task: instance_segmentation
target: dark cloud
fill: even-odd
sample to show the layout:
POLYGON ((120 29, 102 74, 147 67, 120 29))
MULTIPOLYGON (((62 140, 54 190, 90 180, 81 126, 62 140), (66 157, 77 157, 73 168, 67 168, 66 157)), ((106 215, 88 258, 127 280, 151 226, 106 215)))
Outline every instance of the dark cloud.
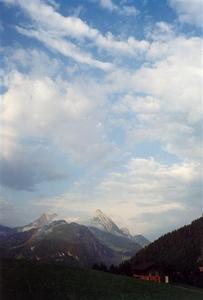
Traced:
POLYGON ((15 153, 11 159, 0 159, 0 179, 1 185, 17 190, 23 190, 32 191, 38 183, 45 181, 50 181, 59 180, 63 179, 67 177, 67 175, 57 170, 57 169, 49 154, 45 155, 45 153, 39 151, 37 152, 20 153, 15 153))

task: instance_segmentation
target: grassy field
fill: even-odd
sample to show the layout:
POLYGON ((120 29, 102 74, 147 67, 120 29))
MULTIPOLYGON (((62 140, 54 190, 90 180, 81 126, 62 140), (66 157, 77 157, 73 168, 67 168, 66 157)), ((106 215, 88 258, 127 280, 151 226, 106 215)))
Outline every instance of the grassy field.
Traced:
POLYGON ((188 287, 184 287, 139 281, 129 277, 114 275, 97 271, 80 269, 73 269, 62 266, 44 265, 34 265, 27 263, 18 262, 14 263, 3 263, 1 267, 1 292, 0 299, 3 300, 85 300, 152 300, 203 300, 203 290, 188 287))

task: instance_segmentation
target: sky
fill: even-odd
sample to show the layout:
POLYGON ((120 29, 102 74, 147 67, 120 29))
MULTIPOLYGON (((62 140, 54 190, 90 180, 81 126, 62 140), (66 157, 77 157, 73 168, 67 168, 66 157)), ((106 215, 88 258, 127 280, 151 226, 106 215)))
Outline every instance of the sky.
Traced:
POLYGON ((201 169, 202 157, 202 82, 202 50, 203 0, 85 0, 64 1, 48 0, 0 0, 0 47, 1 55, 0 66, 0 107, 1 113, 0 126, 1 146, 0 169, 1 174, 0 223, 9 226, 23 225, 38 217, 43 212, 53 212, 70 222, 84 223, 90 218, 94 210, 99 208, 121 226, 128 227, 133 234, 141 233, 151 239, 188 223, 202 215, 203 208, 202 173, 201 169))

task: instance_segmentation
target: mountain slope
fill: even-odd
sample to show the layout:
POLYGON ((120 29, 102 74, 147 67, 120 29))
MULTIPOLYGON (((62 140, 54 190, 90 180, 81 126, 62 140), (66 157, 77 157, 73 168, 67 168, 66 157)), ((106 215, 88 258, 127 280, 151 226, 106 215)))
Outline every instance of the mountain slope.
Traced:
POLYGON ((90 267, 95 263, 99 263, 103 262, 108 265, 118 262, 118 259, 115 252, 110 249, 99 241, 87 227, 74 223, 69 224, 64 221, 55 221, 41 228, 17 233, 13 236, 6 240, 6 239, 0 241, 0 253, 8 257, 22 259, 29 259, 44 262, 51 262, 69 265, 71 266, 90 267))
POLYGON ((132 236, 128 228, 119 228, 111 218, 110 218, 106 215, 99 209, 97 209, 94 214, 94 216, 91 222, 90 223, 90 227, 95 227, 99 229, 114 235, 130 239, 131 240, 142 247, 146 247, 145 246, 150 244, 150 241, 147 239, 142 235, 140 235, 132 236))
POLYGON ((93 219, 91 223, 91 226, 96 227, 107 232, 117 235, 123 235, 123 233, 121 229, 107 216, 99 209, 98 208, 95 212, 93 219))
POLYGON ((148 246, 150 243, 150 241, 142 235, 136 235, 132 237, 133 241, 134 241, 140 245, 142 247, 148 246))
POLYGON ((4 237, 8 236, 16 231, 15 229, 7 227, 7 226, 0 225, 0 237, 4 237))
POLYGON ((89 228, 92 232, 100 241, 102 243, 117 253, 118 257, 118 263, 126 259, 128 259, 138 251, 141 249, 141 246, 132 240, 126 237, 122 236, 115 235, 111 233, 103 231, 97 228, 93 227, 89 227, 89 228))
POLYGON ((0 225, 0 256, 22 259, 24 258, 34 260, 48 262, 54 262, 61 263, 72 266, 92 267, 93 264, 102 262, 107 265, 114 264, 118 264, 134 255, 141 247, 133 238, 127 229, 122 231, 110 218, 106 216, 99 210, 97 210, 94 219, 94 223, 102 228, 102 230, 94 227, 88 227, 74 223, 69 224, 63 220, 53 221, 57 214, 50 215, 44 214, 28 225, 11 229, 0 225))

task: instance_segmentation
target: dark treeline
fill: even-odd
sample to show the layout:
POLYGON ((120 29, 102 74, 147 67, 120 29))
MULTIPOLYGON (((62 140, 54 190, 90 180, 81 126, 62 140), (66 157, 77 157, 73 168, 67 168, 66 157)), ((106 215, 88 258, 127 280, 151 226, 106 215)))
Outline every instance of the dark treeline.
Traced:
POLYGON ((136 265, 144 263, 153 262, 158 268, 162 272, 169 275, 171 281, 174 282, 185 283, 203 287, 203 274, 199 270, 200 259, 203 259, 203 216, 190 224, 163 236, 138 252, 132 259, 121 263, 118 267, 112 266, 107 271, 117 274, 122 274, 132 276, 136 265))

